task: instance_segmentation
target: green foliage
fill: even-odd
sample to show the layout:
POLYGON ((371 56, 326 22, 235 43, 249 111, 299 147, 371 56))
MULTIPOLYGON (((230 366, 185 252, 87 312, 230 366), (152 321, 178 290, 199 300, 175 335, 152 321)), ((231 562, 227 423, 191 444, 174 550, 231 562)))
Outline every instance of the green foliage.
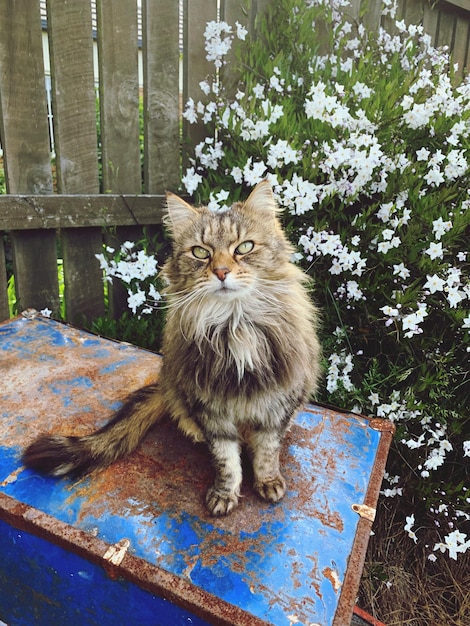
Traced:
POLYGON ((161 348, 161 339, 164 323, 164 313, 160 311, 151 316, 138 317, 129 312, 124 312, 118 320, 107 317, 96 318, 91 325, 91 330, 96 333, 103 336, 121 341, 127 342, 153 351, 159 351, 161 348))
POLYGON ((3 166, 3 159, 0 158, 0 194, 4 194, 6 193, 6 189, 5 174, 3 166))
POLYGON ((15 281, 13 275, 9 277, 8 282, 7 294, 9 309, 9 313, 10 317, 16 316, 18 312, 17 309, 17 305, 15 287, 15 281))

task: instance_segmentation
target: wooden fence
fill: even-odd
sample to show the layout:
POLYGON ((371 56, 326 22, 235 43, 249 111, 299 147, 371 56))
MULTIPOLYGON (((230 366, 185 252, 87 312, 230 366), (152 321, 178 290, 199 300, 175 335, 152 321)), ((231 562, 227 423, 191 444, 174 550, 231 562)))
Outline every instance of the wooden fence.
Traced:
MULTIPOLYGON (((97 0, 92 9, 90 0, 47 0, 47 24, 39 0, 0 0, 0 133, 8 195, 0 198, 0 231, 9 231, 18 305, 20 310, 29 307, 59 309, 57 250, 63 258, 67 320, 75 321, 100 315, 104 309, 102 276, 94 254, 102 251, 102 226, 127 226, 159 223, 164 191, 179 188, 181 147, 192 142, 191 128, 185 127, 181 138, 180 57, 182 53, 184 97, 200 97, 199 83, 211 70, 203 48, 203 33, 206 23, 220 16, 250 26, 260 3, 253 0, 247 12, 238 0, 142 0, 97 0), (52 168, 44 69, 44 49, 50 58, 55 158, 55 172, 52 168), (100 144, 97 140, 97 127, 94 46, 98 50, 100 144), (139 113, 139 95, 143 98, 143 141, 139 113), (143 72, 139 81, 139 56, 143 72), (99 167, 102 171, 102 188, 99 182, 99 167), (45 28, 47 45, 43 46, 45 28)), ((8 317, 5 255, 0 237, 0 320, 8 317)))
MULTIPOLYGON (((78 322, 104 313, 103 280, 95 255, 102 251, 104 226, 123 228, 160 223, 164 190, 178 190, 181 176, 181 153, 198 139, 198 129, 181 123, 181 83, 184 97, 200 98, 199 82, 213 69, 205 57, 203 34, 207 21, 220 17, 234 24, 236 20, 252 30, 255 16, 269 0, 125 0, 97 0, 95 14, 89 0, 47 0, 47 23, 39 0, 0 0, 0 137, 3 153, 7 195, 0 195, 0 234, 8 230, 19 311, 29 307, 59 310, 57 257, 63 258, 67 321, 78 322), (49 55, 55 158, 52 164, 43 54, 49 55), (98 98, 96 85, 95 48, 99 73, 98 98), (143 138, 141 132, 140 95, 143 100, 143 138), (99 142, 97 136, 97 100, 99 104, 99 142)), ((401 0, 400 10, 407 20, 435 25, 433 37, 458 49, 462 65, 467 64, 470 15, 470 0, 439 3, 432 13, 428 0, 401 0)), ((0 320, 8 318, 7 277, 3 239, 0 235, 0 320)), ((373 24, 379 14, 377 0, 368 3, 364 19, 373 24)), ((111 299, 116 314, 120 309, 118 296, 111 299)), ((361 0, 352 1, 359 16, 361 0)))

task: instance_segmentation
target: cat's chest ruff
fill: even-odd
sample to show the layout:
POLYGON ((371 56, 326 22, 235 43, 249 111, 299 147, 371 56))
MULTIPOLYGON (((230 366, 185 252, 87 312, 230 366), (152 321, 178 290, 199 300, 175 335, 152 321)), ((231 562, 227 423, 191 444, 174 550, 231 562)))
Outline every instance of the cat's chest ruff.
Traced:
POLYGON ((259 339, 253 327, 248 325, 241 324, 233 331, 229 331, 227 337, 227 344, 226 349, 236 366, 240 379, 246 371, 253 371, 259 363, 259 339))
POLYGON ((244 306, 227 307, 227 316, 225 320, 219 320, 218 324, 214 326, 208 334, 210 338, 210 346, 216 358, 218 357, 225 361, 226 367, 232 368, 235 366, 240 380, 246 372, 252 372, 264 364, 265 366, 268 349, 268 342, 261 326, 244 306))

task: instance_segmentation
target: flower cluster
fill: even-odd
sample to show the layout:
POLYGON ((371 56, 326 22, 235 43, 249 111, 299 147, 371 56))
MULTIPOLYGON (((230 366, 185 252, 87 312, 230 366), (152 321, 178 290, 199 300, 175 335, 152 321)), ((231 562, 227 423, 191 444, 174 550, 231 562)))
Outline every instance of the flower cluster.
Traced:
MULTIPOLYGON (((429 483, 450 480, 449 468, 470 453, 470 445, 461 435, 469 416, 455 408, 468 406, 467 377, 470 329, 468 231, 470 227, 470 80, 453 81, 454 69, 446 52, 434 49, 422 26, 396 22, 394 35, 381 28, 373 35, 347 21, 347 0, 282 0, 269 6, 271 26, 258 24, 257 37, 237 44, 241 80, 234 98, 227 98, 219 69, 236 38, 225 24, 205 39, 208 59, 215 59, 214 79, 201 82, 201 100, 187 102, 185 116, 188 122, 203 124, 208 137, 198 145, 182 180, 186 190, 216 211, 264 178, 270 181, 294 244, 298 244, 304 267, 315 278, 315 296, 324 310, 323 340, 326 364, 325 400, 395 421, 400 434, 397 444, 416 478, 412 490, 429 492, 429 483), (322 41, 323 54, 318 53, 315 24, 331 37, 322 41)), ((433 550, 453 555, 464 552, 469 546, 451 526, 446 534, 440 527, 446 548, 433 550)), ((452 524, 465 517, 464 507, 470 502, 462 489, 454 502, 441 503, 425 513, 439 515, 443 503, 452 511, 452 524)), ((409 494, 399 470, 382 493, 388 496, 409 494)), ((397 0, 383 0, 384 15, 395 18, 397 0)), ((404 530, 417 541, 420 534, 413 531, 414 517, 409 516, 404 530)))
POLYGON ((117 254, 114 248, 107 246, 104 253, 95 255, 104 274, 104 280, 111 284, 114 278, 120 279, 126 286, 128 294, 127 303, 133 314, 146 315, 153 313, 158 302, 161 298, 161 293, 155 288, 155 280, 158 275, 156 257, 147 254, 144 249, 136 250, 136 244, 129 241, 123 243, 117 254))
POLYGON ((353 369, 354 366, 352 356, 343 351, 340 355, 334 352, 328 357, 329 365, 327 375, 327 389, 330 393, 338 389, 340 383, 346 391, 353 390, 354 386, 349 375, 353 369))

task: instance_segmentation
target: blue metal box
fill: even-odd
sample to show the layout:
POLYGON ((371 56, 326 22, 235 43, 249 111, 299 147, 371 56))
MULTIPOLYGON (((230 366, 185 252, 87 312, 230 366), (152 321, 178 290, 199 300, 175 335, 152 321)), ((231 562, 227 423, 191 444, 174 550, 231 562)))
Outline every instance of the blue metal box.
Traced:
POLYGON ((184 624, 346 626, 350 623, 393 427, 390 423, 313 405, 300 412, 284 443, 283 464, 289 492, 277 506, 260 501, 245 479, 240 506, 228 518, 214 519, 207 514, 203 497, 213 477, 205 446, 191 444, 169 423, 158 424, 132 456, 78 481, 43 477, 21 466, 21 450, 40 433, 84 434, 105 422, 129 392, 157 379, 162 357, 130 345, 113 342, 26 311, 23 316, 0 325, 0 618, 11 625, 151 625, 170 626, 184 624))

